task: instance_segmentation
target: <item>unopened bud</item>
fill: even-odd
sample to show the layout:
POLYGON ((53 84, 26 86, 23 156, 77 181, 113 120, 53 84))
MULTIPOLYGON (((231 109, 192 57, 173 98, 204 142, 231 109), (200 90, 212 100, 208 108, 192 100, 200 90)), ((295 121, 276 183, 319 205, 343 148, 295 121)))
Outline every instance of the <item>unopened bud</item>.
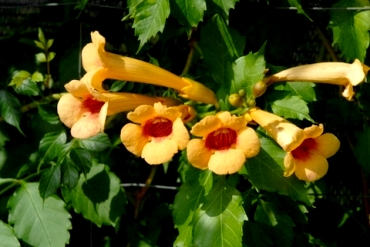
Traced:
POLYGON ((264 81, 260 81, 256 83, 253 88, 253 94, 255 98, 259 97, 264 94, 267 88, 267 86, 264 81))
POLYGON ((229 97, 229 102, 232 106, 237 107, 239 107, 243 105, 243 98, 238 94, 231 94, 229 97))
POLYGON ((250 99, 249 101, 248 99, 247 106, 249 107, 253 107, 257 104, 256 103, 255 99, 250 99))
POLYGON ((240 89, 238 92, 238 93, 241 97, 245 97, 246 93, 244 89, 240 89))

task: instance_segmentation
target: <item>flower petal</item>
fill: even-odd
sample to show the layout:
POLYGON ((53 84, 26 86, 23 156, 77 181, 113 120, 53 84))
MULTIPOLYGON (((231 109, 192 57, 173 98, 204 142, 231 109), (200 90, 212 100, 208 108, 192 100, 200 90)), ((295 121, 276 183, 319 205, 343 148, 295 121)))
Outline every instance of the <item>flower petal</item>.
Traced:
POLYGON ((170 139, 166 138, 152 138, 151 142, 147 143, 144 147, 142 151, 141 157, 145 159, 145 160, 148 164, 155 165, 162 164, 162 163, 170 161, 174 155, 174 154, 178 152, 177 143, 174 141, 170 139))
POLYGON ((206 148, 205 145, 205 141, 200 139, 193 139, 191 140, 190 140, 187 146, 187 157, 189 162, 195 167, 203 170, 208 168, 208 163, 212 154, 212 151, 206 148))
POLYGON ((190 131, 193 135, 198 136, 204 137, 206 136, 213 131, 214 131, 221 127, 222 125, 221 120, 215 116, 207 116, 193 126, 191 131, 190 131))
POLYGON ((101 126, 101 125, 98 113, 91 114, 89 113, 85 113, 86 115, 81 118, 72 126, 71 130, 71 134, 73 137, 82 139, 89 138, 98 134, 104 127, 105 126, 101 126))
POLYGON ((327 173, 328 169, 328 163, 326 159, 322 156, 314 153, 311 153, 309 158, 307 159, 302 160, 298 159, 295 159, 296 163, 295 173, 298 179, 306 181, 311 182, 315 181, 321 178, 327 173))
POLYGON ((182 121, 181 118, 177 118, 173 123, 172 130, 172 135, 171 139, 173 140, 177 143, 179 151, 185 149, 189 141, 190 137, 188 130, 187 130, 182 121))
POLYGON ((336 136, 330 133, 326 133, 322 135, 314 139, 316 140, 317 145, 314 151, 316 153, 323 156, 324 158, 328 158, 332 156, 338 151, 340 146, 340 142, 336 136))
POLYGON ((257 155, 259 153, 260 147, 260 141, 257 135, 253 129, 249 127, 244 127, 244 128, 238 131, 237 136, 236 148, 242 150, 242 151, 246 157, 247 158, 253 157, 257 155))
POLYGON ((57 111, 60 119, 67 127, 71 128, 73 125, 75 123, 81 118, 83 113, 81 109, 83 104, 82 100, 79 99, 75 97, 71 94, 64 94, 59 100, 57 106, 57 111))
POLYGON ((246 160, 245 156, 241 150, 237 149, 229 149, 227 150, 217 151, 212 155, 211 156, 208 165, 208 169, 219 175, 233 174, 234 173, 238 172, 242 167, 246 161, 246 160))
POLYGON ((66 90, 74 96, 77 97, 83 98, 89 95, 90 95, 89 91, 86 85, 83 81, 75 80, 73 80, 66 84, 65 85, 66 90))
POLYGON ((156 112, 157 116, 158 116, 171 120, 172 122, 174 121, 181 116, 181 112, 175 107, 168 107, 159 103, 155 103, 154 106, 153 106, 156 112))
POLYGON ((283 177, 288 177, 294 173, 296 167, 296 163, 295 160, 293 156, 290 152, 288 152, 285 157, 284 160, 284 164, 285 170, 283 175, 285 176, 283 177))
POLYGON ((230 112, 224 111, 226 112, 222 112, 216 115, 221 121, 223 127, 227 127, 237 131, 246 126, 247 124, 247 120, 242 117, 238 117, 234 115, 231 116, 230 112))
POLYGON ((128 123, 121 130, 121 135, 120 133, 121 140, 126 149, 137 156, 141 156, 142 151, 145 145, 149 142, 149 138, 145 137, 142 133, 143 129, 142 126, 136 124, 128 123))
POLYGON ((187 85, 181 88, 180 91, 180 96, 186 98, 196 101, 199 101, 204 103, 216 105, 214 106, 219 109, 219 105, 216 96, 213 91, 202 84, 198 82, 188 78, 183 77, 182 79, 187 85))
POLYGON ((132 121, 136 123, 144 123, 150 119, 154 118, 156 115, 156 113, 154 107, 150 105, 142 105, 138 107, 132 112, 128 113, 127 118, 132 121))
POLYGON ((321 135, 322 135, 324 129, 322 124, 319 124, 319 126, 315 125, 313 125, 309 127, 303 129, 307 140, 308 137, 309 138, 315 138, 321 135))

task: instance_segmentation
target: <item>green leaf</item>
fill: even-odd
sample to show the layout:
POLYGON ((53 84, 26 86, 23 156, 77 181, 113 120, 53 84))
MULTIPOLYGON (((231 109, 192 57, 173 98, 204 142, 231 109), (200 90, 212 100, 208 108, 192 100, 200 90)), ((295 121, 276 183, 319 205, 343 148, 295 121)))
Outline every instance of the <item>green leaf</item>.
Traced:
POLYGON ((177 19, 181 24, 185 26, 188 36, 190 36, 192 28, 197 26, 199 22, 203 20, 204 12, 207 9, 205 0, 175 0, 176 6, 175 10, 173 13, 171 12, 177 19))
POLYGON ((20 112, 21 105, 16 97, 4 90, 0 90, 0 103, 1 115, 7 123, 17 128, 19 132, 23 134, 24 135, 20 127, 20 123, 21 111, 20 112))
MULTIPOLYGON (((363 63, 366 55, 366 51, 369 45, 370 14, 370 10, 360 10, 356 11, 348 9, 344 11, 330 10, 330 20, 331 18, 330 26, 333 32, 333 43, 338 45, 340 49, 345 57, 347 61, 351 61, 357 58, 363 63)), ((342 0, 333 5, 333 8, 362 7, 367 7, 370 3, 366 0, 342 0)))
POLYGON ((248 55, 238 58, 233 65, 232 68, 234 76, 231 82, 230 93, 238 93, 238 91, 242 89, 245 90, 246 96, 248 100, 253 98, 253 86, 264 77, 264 72, 266 65, 265 58, 264 60, 264 55, 265 43, 258 52, 254 53, 250 52, 248 55))
POLYGON ((75 164, 74 163, 71 159, 71 158, 67 156, 63 160, 61 164, 62 174, 62 181, 63 185, 67 187, 69 190, 73 189, 76 185, 78 181, 79 177, 78 169, 77 169, 75 164))
POLYGON ((22 70, 20 71, 16 71, 13 75, 11 82, 10 81, 9 86, 11 86, 15 85, 16 87, 20 86, 23 82, 24 81, 29 79, 31 75, 28 71, 22 70))
POLYGON ((60 198, 55 195, 51 196, 44 200, 39 196, 38 183, 22 183, 21 187, 13 194, 8 203, 9 213, 9 223, 14 225, 14 230, 17 237, 31 246, 39 247, 62 247, 69 243, 70 236, 68 230, 72 228, 70 220, 71 216, 65 209, 65 203, 60 198))
POLYGON ((54 39, 48 39, 46 46, 46 49, 49 49, 52 45, 54 41, 54 39))
POLYGON ((74 163, 85 175, 90 171, 92 164, 92 158, 91 153, 87 150, 79 148, 76 148, 71 150, 69 155, 71 159, 74 163))
POLYGON ((204 247, 212 246, 235 247, 242 246, 242 240, 243 230, 242 232, 243 222, 248 219, 242 206, 242 198, 238 190, 233 187, 222 177, 214 186, 206 197, 206 201, 200 209, 198 209, 194 216, 193 243, 197 246, 204 247))
POLYGON ((125 86, 126 82, 122 81, 115 81, 110 88, 110 91, 113 92, 117 92, 119 91, 125 86))
POLYGON ((56 54, 55 52, 49 52, 48 54, 47 61, 49 62, 53 60, 56 54))
POLYGON ((316 98, 316 94, 314 89, 315 85, 315 83, 309 82, 288 82, 284 83, 279 83, 272 86, 276 90, 289 91, 292 95, 301 97, 304 101, 309 102, 313 102, 317 100, 316 98))
POLYGON ((124 208, 126 200, 120 184, 119 178, 113 173, 108 170, 107 166, 100 164, 94 164, 91 169, 91 170, 85 177, 82 173, 76 187, 69 191, 65 189, 63 191, 63 195, 71 202, 74 209, 77 213, 81 213, 83 217, 93 222, 99 227, 103 225, 110 225, 114 227, 118 223, 121 216, 124 212, 124 208))
POLYGON ((0 239, 1 239, 0 243, 0 247, 20 247, 20 244, 14 233, 14 231, 12 227, 6 224, 2 221, 0 219, 0 239))
POLYGON ((223 10, 227 17, 229 15, 229 11, 235 7, 236 2, 240 1, 238 0, 212 0, 213 2, 223 10))
POLYGON ((43 44, 46 44, 46 42, 44 34, 41 28, 38 28, 38 37, 39 41, 43 44))
POLYGON ((51 124, 58 124, 60 123, 60 119, 56 111, 56 107, 49 104, 42 104, 38 106, 38 112, 42 119, 51 124))
POLYGON ((296 7, 299 14, 303 14, 304 15, 311 21, 313 20, 306 14, 301 5, 299 1, 300 0, 288 0, 288 1, 290 5, 291 6, 296 7))
POLYGON ((47 60, 45 54, 46 53, 41 53, 43 52, 36 54, 35 57, 36 55, 36 60, 41 63, 44 62, 48 61, 47 60))
POLYGON ((307 103, 299 97, 297 96, 287 96, 282 99, 271 101, 270 102, 271 98, 268 99, 268 101, 271 106, 273 112, 277 115, 281 116, 285 118, 299 119, 300 120, 306 119, 312 122, 316 122, 309 116, 309 108, 307 107, 307 103))
POLYGON ((43 50, 45 49, 45 48, 44 44, 39 41, 35 40, 34 41, 35 45, 39 48, 43 50))
POLYGON ((44 79, 43 74, 37 71, 33 73, 31 77, 31 80, 35 82, 40 82, 44 81, 44 79))
POLYGON ((78 142, 81 147, 90 151, 99 152, 100 152, 110 147, 111 147, 111 142, 107 134, 101 133, 98 134, 88 139, 78 139, 78 142))
POLYGON ((223 18, 216 14, 201 30, 201 36, 199 44, 200 48, 201 48, 205 63, 211 68, 213 79, 220 85, 226 84, 230 82, 232 74, 231 69, 231 63, 235 61, 240 56, 243 54, 245 42, 245 38, 240 36, 236 31, 227 26, 223 18))
POLYGON ((359 164, 362 168, 366 176, 370 176, 370 161, 368 157, 368 153, 370 149, 370 128, 366 127, 363 131, 356 131, 357 143, 356 141, 355 148, 354 146, 355 150, 356 159, 359 164))
POLYGON ((34 96, 38 96, 40 92, 40 90, 36 83, 33 81, 29 79, 25 79, 27 80, 23 80, 21 84, 19 84, 16 88, 15 86, 15 90, 18 94, 34 96))
POLYGON ((40 140, 39 149, 41 160, 41 162, 48 162, 52 160, 56 157, 58 157, 59 153, 62 149, 64 144, 66 143, 67 139, 66 133, 63 131, 59 131, 61 132, 52 132, 45 134, 43 138, 40 140))
POLYGON ((50 169, 43 173, 40 179, 39 188, 40 196, 44 199, 55 193, 60 186, 61 182, 61 167, 59 164, 51 167, 50 169))
POLYGON ((284 170, 284 166, 283 164, 286 153, 270 138, 260 138, 261 145, 261 149, 258 155, 247 160, 246 167, 249 175, 249 179, 254 186, 259 190, 264 190, 272 192, 276 191, 281 194, 291 196, 294 200, 298 200, 304 202, 308 205, 310 205, 306 190, 304 186, 304 182, 300 181, 293 175, 289 177, 283 177, 284 170))
POLYGON ((170 12, 169 0, 144 0, 139 3, 136 7, 134 15, 132 17, 134 18, 134 22, 132 27, 135 29, 135 35, 139 37, 140 43, 138 50, 140 50, 143 46, 149 39, 153 37, 159 32, 163 32, 166 20, 169 16, 170 12))
POLYGON ((175 198, 174 202, 174 206, 173 217, 175 224, 179 231, 179 234, 174 243, 174 247, 183 247, 192 246, 192 242, 193 238, 192 234, 193 230, 193 222, 194 214, 197 210, 202 204, 205 200, 205 196, 209 191, 213 181, 212 176, 212 172, 208 170, 204 171, 195 170, 194 168, 189 168, 192 170, 186 172, 187 182, 182 185, 179 190, 175 198))

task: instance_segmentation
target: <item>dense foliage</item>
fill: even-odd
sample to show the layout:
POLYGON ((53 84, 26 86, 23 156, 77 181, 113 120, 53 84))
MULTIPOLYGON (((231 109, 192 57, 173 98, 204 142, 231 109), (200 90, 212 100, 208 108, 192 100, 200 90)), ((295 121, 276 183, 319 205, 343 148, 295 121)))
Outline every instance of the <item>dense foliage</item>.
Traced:
POLYGON ((63 2, 49 6, 47 0, 32 6, 11 3, 0 6, 0 182, 0 246, 141 246, 257 247, 274 246, 370 246, 370 205, 369 194, 370 162, 368 155, 370 148, 370 87, 365 77, 353 84, 354 95, 347 96, 347 78, 356 73, 349 64, 360 64, 360 73, 367 74, 370 19, 370 5, 368 0, 301 1, 297 0, 157 0, 91 1, 83 0, 78 3, 63 2), (209 104, 181 97, 175 84, 171 87, 107 78, 101 86, 107 94, 127 92, 148 96, 174 98, 197 112, 196 118, 185 125, 192 139, 201 138, 194 130, 203 119, 226 111, 248 122, 248 126, 258 135, 260 145, 259 154, 248 156, 241 169, 231 174, 221 175, 212 169, 198 169, 191 164, 190 148, 180 150, 169 160, 159 165, 150 165, 142 158, 127 150, 120 137, 121 128, 132 121, 126 110, 106 117, 104 131, 89 138, 75 138, 68 127, 62 123, 57 108, 59 100, 66 95, 65 85, 73 80, 80 80, 85 74, 81 52, 95 30, 106 38, 105 51, 154 64, 174 74, 200 82, 214 92, 217 102, 209 104), (325 176, 311 180, 287 171, 286 156, 295 151, 285 149, 252 113, 255 107, 279 116, 302 129, 322 123, 325 133, 332 133, 340 142, 340 148, 326 157, 330 168, 325 176), (272 82, 269 78, 279 72, 303 64, 320 64, 310 75, 272 82), (327 72, 328 65, 320 62, 337 62, 336 67, 327 72), (348 76, 341 75, 348 69, 348 76))

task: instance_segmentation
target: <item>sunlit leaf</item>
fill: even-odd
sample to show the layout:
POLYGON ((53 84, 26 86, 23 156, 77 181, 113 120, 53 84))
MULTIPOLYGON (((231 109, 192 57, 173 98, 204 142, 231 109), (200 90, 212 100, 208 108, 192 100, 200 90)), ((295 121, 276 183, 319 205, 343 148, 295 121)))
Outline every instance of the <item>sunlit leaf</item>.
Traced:
POLYGON ((55 52, 49 52, 48 55, 47 61, 49 62, 53 60, 56 54, 55 52))
POLYGON ((81 147, 90 151, 100 152, 110 147, 111 147, 111 142, 107 134, 101 133, 98 134, 88 139, 78 139, 78 142, 81 147))
POLYGON ((54 41, 54 39, 48 39, 46 46, 46 49, 49 49, 52 45, 54 41))
POLYGON ((43 74, 37 71, 33 73, 31 77, 31 80, 35 82, 42 82, 44 79, 43 74))
POLYGON ((4 90, 0 90, 0 103, 1 115, 7 123, 17 128, 19 132, 23 134, 23 133, 20 127, 20 121, 21 113, 20 109, 21 105, 16 97, 4 90))
POLYGON ((106 166, 102 164, 94 164, 91 169, 91 170, 85 177, 82 173, 76 187, 70 191, 66 190, 63 190, 63 194, 67 200, 71 202, 75 211, 82 214, 84 218, 89 220, 98 226, 107 225, 116 226, 120 218, 124 211, 124 207, 126 202, 125 196, 120 185, 120 180, 114 173, 110 172, 106 166))
POLYGON ((225 12, 226 16, 230 15, 229 14, 230 9, 233 9, 235 6, 236 2, 240 1, 238 0, 211 0, 217 5, 225 12))
POLYGON ((300 120, 306 119, 312 122, 316 122, 309 116, 309 109, 306 102, 299 97, 297 96, 288 96, 281 99, 276 100, 272 101, 268 101, 271 106, 272 111, 277 115, 281 116, 285 118, 299 119, 300 120))
POLYGON ((36 46, 39 48, 44 50, 45 48, 44 44, 39 41, 35 40, 34 41, 36 46))
POLYGON ((53 166, 42 174, 40 181, 39 187, 40 195, 43 199, 45 199, 51 195, 55 193, 60 186, 61 182, 61 167, 59 164, 53 166))
POLYGON ((10 81, 9 86, 11 86, 15 85, 16 87, 20 86, 23 82, 24 81, 30 78, 31 74, 27 71, 23 70, 19 70, 21 71, 16 71, 13 75, 11 82, 10 81))
POLYGON ((41 28, 38 28, 38 37, 39 41, 43 44, 46 44, 46 42, 44 34, 41 28))
POLYGON ((70 157, 73 161, 76 166, 86 175, 89 172, 92 165, 92 158, 91 153, 87 150, 79 148, 75 148, 70 151, 70 157))
POLYGON ((9 218, 9 223, 14 225, 14 230, 17 237, 29 245, 37 247, 62 247, 69 243, 70 236, 68 230, 72 228, 70 220, 71 217, 65 208, 65 203, 60 198, 55 195, 53 195, 44 200, 39 196, 38 183, 22 183, 21 187, 13 194, 8 203, 8 208, 10 209, 9 218))
POLYGON ((14 230, 12 227, 6 224, 2 221, 0 219, 0 239, 1 239, 0 243, 0 247, 20 247, 20 244, 18 240, 15 235, 14 230))
POLYGON ((62 149, 64 144, 66 143, 67 137, 65 131, 60 131, 62 132, 53 132, 45 134, 45 135, 40 141, 39 150, 40 152, 41 162, 47 162, 52 160, 56 157, 57 157, 59 153, 62 149))
MULTIPOLYGON (((367 49, 369 45, 370 14, 370 10, 350 10, 348 9, 344 11, 331 10, 330 15, 331 20, 330 25, 332 29, 333 33, 333 43, 338 45, 340 49, 344 55, 347 61, 351 61, 357 58, 358 59, 363 62, 365 58, 367 49)), ((368 0, 342 0, 333 5, 333 8, 362 7, 368 7, 369 4, 368 0)))
POLYGON ((139 51, 147 41, 151 38, 155 36, 159 32, 163 32, 166 20, 169 16, 170 12, 169 0, 155 0, 157 1, 149 0, 144 0, 137 5, 135 9, 135 14, 131 17, 135 19, 132 27, 135 29, 135 34, 140 41, 139 51))
POLYGON ((310 205, 308 198, 306 189, 304 187, 304 182, 298 180, 294 174, 289 177, 283 177, 284 169, 284 158, 286 154, 272 139, 263 137, 264 138, 260 138, 261 145, 261 149, 258 155, 247 160, 246 167, 249 175, 249 179, 256 188, 260 190, 265 190, 273 192, 277 191, 281 194, 291 196, 294 200, 298 200, 304 202, 308 205, 310 205))
POLYGON ((25 79, 27 80, 23 80, 21 84, 19 84, 16 88, 15 86, 15 91, 19 94, 26 95, 35 96, 39 95, 40 91, 40 90, 36 83, 33 81, 29 79, 25 79))
POLYGON ((48 61, 47 60, 45 54, 46 53, 41 53, 43 52, 36 54, 35 57, 36 55, 36 60, 41 63, 44 62, 48 61))
POLYGON ((189 37, 192 28, 197 26, 199 22, 203 20, 204 12, 206 9, 206 1, 204 0, 175 0, 176 6, 174 13, 173 13, 180 23, 185 26, 186 29, 189 37))
POLYGON ((202 247, 211 246, 237 247, 242 246, 243 222, 248 219, 242 206, 242 198, 238 190, 231 186, 226 180, 222 178, 213 187, 206 197, 206 201, 201 208, 196 211, 193 222, 193 241, 194 245, 202 247))
POLYGON ((180 189, 175 198, 174 205, 173 217, 175 224, 179 231, 179 234, 174 243, 174 246, 179 247, 186 247, 192 245, 193 235, 193 224, 194 214, 197 210, 202 204, 205 200, 205 196, 209 191, 213 181, 212 176, 212 172, 208 170, 204 171, 197 171, 193 168, 189 168, 193 171, 188 171, 186 175, 188 178, 187 182, 182 185, 180 189))

